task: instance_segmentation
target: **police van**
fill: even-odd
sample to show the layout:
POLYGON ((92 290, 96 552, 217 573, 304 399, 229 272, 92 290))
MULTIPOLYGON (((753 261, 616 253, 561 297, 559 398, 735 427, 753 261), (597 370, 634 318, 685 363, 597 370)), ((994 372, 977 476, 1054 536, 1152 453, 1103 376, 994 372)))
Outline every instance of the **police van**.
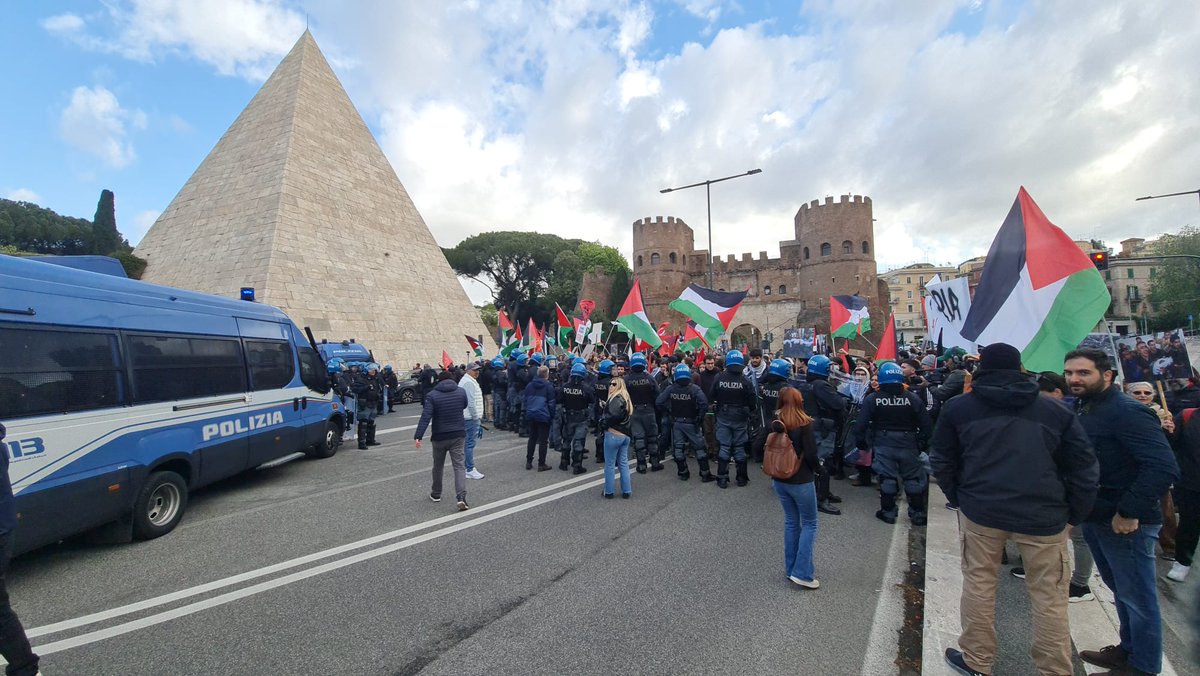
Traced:
POLYGON ((190 491, 243 471, 298 453, 322 459, 336 453, 345 413, 331 393, 324 363, 303 332, 278 308, 0 255, 0 421, 8 427, 3 449, 7 454, 19 523, 12 537, 16 554, 98 527, 119 538, 151 539, 170 532, 183 517, 190 491))

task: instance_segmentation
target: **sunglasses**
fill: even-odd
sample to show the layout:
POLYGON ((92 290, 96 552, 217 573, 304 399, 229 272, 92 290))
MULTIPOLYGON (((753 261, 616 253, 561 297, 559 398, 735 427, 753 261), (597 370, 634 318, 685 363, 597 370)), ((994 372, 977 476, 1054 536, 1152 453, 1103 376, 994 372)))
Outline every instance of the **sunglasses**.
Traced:
POLYGON ((1129 392, 1132 396, 1153 396, 1153 392, 1148 390, 1137 390, 1129 392))
POLYGON ((611 382, 609 386, 610 388, 613 387, 617 387, 619 383, 615 382, 611 382))

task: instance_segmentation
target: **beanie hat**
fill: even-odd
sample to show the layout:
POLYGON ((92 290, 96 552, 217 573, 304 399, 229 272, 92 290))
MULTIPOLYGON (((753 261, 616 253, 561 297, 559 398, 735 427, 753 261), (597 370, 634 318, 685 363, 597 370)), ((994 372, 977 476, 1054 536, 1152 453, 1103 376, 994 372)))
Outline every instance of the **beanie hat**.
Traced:
POLYGON ((927 355, 921 359, 921 365, 924 367, 931 368, 935 366, 937 360, 936 356, 932 355, 927 355))
POLYGON ((987 370, 1021 370, 1021 353, 1014 347, 1004 343, 993 343, 983 348, 980 352, 980 368, 987 370))

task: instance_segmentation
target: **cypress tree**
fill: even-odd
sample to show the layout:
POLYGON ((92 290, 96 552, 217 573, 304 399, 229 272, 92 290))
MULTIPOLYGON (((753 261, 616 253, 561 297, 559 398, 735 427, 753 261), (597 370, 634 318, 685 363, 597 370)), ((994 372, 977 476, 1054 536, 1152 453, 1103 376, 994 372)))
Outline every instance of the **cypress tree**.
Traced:
POLYGON ((116 225, 114 195, 112 191, 104 189, 101 194, 92 226, 92 253, 103 255, 109 255, 117 251, 121 238, 116 225))

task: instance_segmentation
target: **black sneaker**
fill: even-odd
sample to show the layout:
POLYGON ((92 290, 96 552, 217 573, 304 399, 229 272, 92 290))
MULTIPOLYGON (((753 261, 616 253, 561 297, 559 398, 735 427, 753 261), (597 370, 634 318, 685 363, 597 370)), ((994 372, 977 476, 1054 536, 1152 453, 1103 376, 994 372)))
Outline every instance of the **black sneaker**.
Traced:
POLYGON ((540 463, 537 468, 537 471, 540 472, 551 470, 553 468, 549 465, 544 463, 540 463))
POLYGON ((572 470, 574 475, 578 475, 588 472, 587 468, 581 465, 576 467, 572 470))
POLYGON ((1073 603, 1093 600, 1095 598, 1088 585, 1081 585, 1069 584, 1069 602, 1073 603))
POLYGON ((945 660, 948 665, 958 673, 967 676, 988 676, 983 672, 977 671, 969 667, 966 663, 961 651, 951 648, 947 648, 945 652, 945 660))
POLYGON ((469 506, 465 500, 466 499, 461 499, 457 501, 457 507, 458 511, 467 511, 469 508, 469 506))
POLYGON ((1026 579, 1026 573, 1024 567, 1015 567, 1010 570, 1010 574, 1014 577, 1020 579, 1026 579))
POLYGON ((431 501, 436 503, 441 501, 441 497, 430 492, 429 497, 431 501))
POLYGON ((526 470, 532 470, 533 468, 533 464, 531 460, 527 460, 525 467, 526 470))
POLYGON ((839 504, 843 502, 842 498, 831 493, 827 497, 827 499, 830 503, 839 504))
POLYGON ((841 510, 826 500, 818 502, 818 511, 830 515, 841 515, 841 510))
POLYGON ((951 502, 945 502, 945 508, 952 511, 959 511, 959 506, 951 502))

